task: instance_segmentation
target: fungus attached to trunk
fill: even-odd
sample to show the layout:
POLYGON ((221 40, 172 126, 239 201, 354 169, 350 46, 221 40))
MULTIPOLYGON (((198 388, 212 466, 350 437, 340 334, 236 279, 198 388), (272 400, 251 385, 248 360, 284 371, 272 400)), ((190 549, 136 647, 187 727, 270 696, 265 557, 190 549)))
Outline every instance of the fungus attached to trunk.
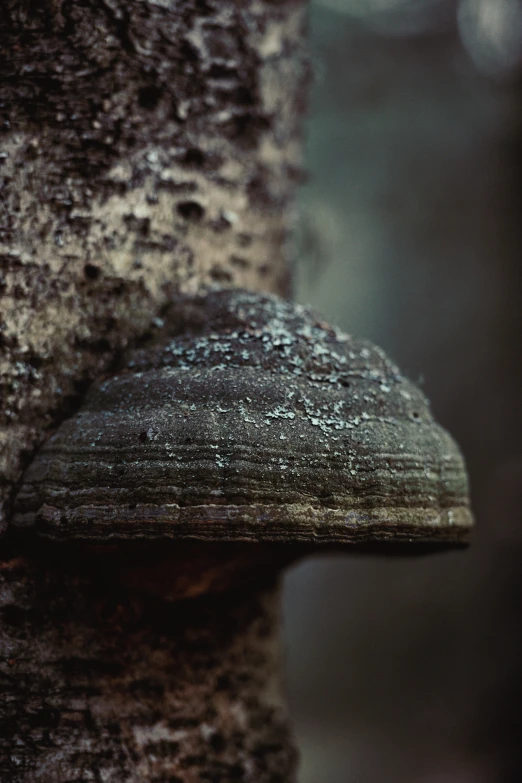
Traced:
MULTIPOLYGON (((433 420, 426 399, 377 348, 327 325, 308 310, 273 297, 240 290, 216 290, 178 299, 164 336, 128 354, 117 373, 96 383, 78 413, 62 423, 27 469, 16 500, 14 525, 25 548, 41 547, 49 563, 12 591, 11 614, 30 609, 41 618, 39 642, 13 634, 12 659, 24 659, 31 642, 41 667, 22 671, 35 711, 54 710, 46 747, 40 731, 37 749, 18 751, 28 769, 48 768, 54 781, 68 780, 76 760, 102 738, 108 747, 98 779, 123 780, 195 780, 294 781, 295 761, 278 688, 274 585, 282 566, 324 544, 346 549, 452 545, 464 543, 472 525, 463 460, 455 443, 433 420), (69 715, 75 730, 64 734, 64 714, 69 715)), ((13 721, 27 715, 27 700, 13 708, 13 721)))
POLYGON ((26 472, 13 521, 51 539, 105 542, 116 539, 347 543, 396 541, 457 542, 465 537, 470 527, 466 474, 461 454, 451 437, 433 421, 426 398, 376 346, 348 336, 321 321, 309 311, 274 297, 237 290, 222 290, 179 300, 180 333, 131 354, 116 375, 96 383, 78 414, 61 425, 26 472))

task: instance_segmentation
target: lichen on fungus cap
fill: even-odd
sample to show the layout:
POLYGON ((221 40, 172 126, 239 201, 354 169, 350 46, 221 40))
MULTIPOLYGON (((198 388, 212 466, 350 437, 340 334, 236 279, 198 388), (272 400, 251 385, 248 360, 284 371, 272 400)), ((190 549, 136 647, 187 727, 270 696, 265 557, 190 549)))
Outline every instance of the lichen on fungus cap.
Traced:
POLYGON ((180 298, 176 305, 177 334, 129 355, 117 374, 95 384, 80 411, 57 429, 28 468, 18 496, 14 522, 52 538, 97 540, 137 538, 349 543, 403 541, 458 543, 465 539, 472 524, 465 467, 458 448, 450 436, 434 422, 426 398, 377 347, 330 327, 309 310, 272 296, 238 290, 219 290, 180 298))

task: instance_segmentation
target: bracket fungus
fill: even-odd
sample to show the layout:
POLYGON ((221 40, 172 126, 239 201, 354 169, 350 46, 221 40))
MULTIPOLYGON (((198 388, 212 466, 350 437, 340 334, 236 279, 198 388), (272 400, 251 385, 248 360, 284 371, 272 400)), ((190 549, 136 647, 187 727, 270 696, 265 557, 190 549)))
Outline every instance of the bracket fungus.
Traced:
POLYGON ((464 463, 454 440, 432 419, 425 397, 379 349, 327 325, 308 310, 274 297, 241 290, 213 290, 177 299, 163 332, 125 357, 115 374, 96 382, 77 414, 60 425, 27 468, 15 502, 12 535, 33 553, 26 566, 17 561, 0 571, 0 607, 8 618, 5 646, 17 672, 10 671, 9 738, 0 741, 0 772, 14 781, 36 780, 43 768, 52 780, 171 781, 243 780, 258 783, 288 783, 295 780, 296 759, 279 683, 277 574, 286 564, 324 544, 349 550, 363 546, 381 549, 453 546, 465 542, 472 524, 464 463), (32 620, 20 634, 18 618, 27 616, 29 606, 32 620), (78 776, 78 758, 93 778, 78 776), (29 726, 26 743, 18 736, 23 725, 29 726), (2 741, 10 748, 2 767, 2 741))
POLYGON ((47 538, 104 542, 120 539, 190 539, 219 542, 289 542, 341 544, 409 542, 456 544, 465 540, 471 525, 465 464, 455 442, 433 419, 423 392, 407 380, 379 348, 349 336, 318 319, 311 311, 273 296, 238 290, 218 290, 179 299, 178 333, 131 353, 116 374, 95 384, 78 414, 65 422, 47 442, 26 473, 17 501, 14 525, 30 527, 47 538))

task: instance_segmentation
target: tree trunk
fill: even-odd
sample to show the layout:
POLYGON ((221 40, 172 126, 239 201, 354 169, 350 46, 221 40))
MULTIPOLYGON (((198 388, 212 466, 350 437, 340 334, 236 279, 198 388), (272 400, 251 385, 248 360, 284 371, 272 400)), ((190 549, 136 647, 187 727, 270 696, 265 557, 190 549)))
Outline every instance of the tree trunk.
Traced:
POLYGON ((0 12, 0 173, 2 184, 2 210, 0 218, 1 472, 4 503, 8 502, 9 490, 48 426, 67 413, 70 396, 83 390, 85 382, 107 367, 117 350, 153 326, 173 292, 214 282, 284 293, 289 283, 284 253, 291 218, 290 199, 299 168, 299 115, 303 107, 306 72, 302 48, 303 5, 295 0, 234 2, 229 0, 47 0, 37 4, 20 0, 3 0, 0 12))
MULTIPOLYGON (((14 487, 34 451, 53 427, 73 410, 91 379, 108 368, 124 346, 156 329, 174 292, 216 283, 286 293, 290 283, 284 252, 292 217, 291 195, 299 175, 299 117, 305 106, 307 71, 303 50, 303 3, 299 0, 74 0, 3 0, 0 10, 0 458, 0 530, 7 526, 14 487)), ((0 710, 0 779, 8 781, 254 781, 294 781, 295 755, 281 699, 277 669, 277 589, 264 583, 175 603, 118 580, 108 583, 92 568, 74 574, 68 555, 43 564, 45 555, 11 539, 10 532, 0 544, 0 675, 3 692, 0 710)))
POLYGON ((131 592, 69 568, 43 568, 21 557, 0 564, 0 631, 2 702, 0 717, 0 780, 13 783, 106 781, 112 783, 234 781, 272 783, 294 781, 295 753, 280 693, 278 649, 279 591, 271 584, 184 601, 173 604, 156 597, 131 592))

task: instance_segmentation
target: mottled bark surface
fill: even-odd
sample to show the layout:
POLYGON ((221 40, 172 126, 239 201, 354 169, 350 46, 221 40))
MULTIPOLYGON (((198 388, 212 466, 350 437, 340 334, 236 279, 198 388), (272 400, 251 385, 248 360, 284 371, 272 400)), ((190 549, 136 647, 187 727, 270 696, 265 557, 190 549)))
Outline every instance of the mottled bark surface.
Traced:
MULTIPOLYGON (((284 251, 292 216, 290 198, 299 175, 299 116, 303 109, 307 70, 303 54, 303 3, 299 1, 228 0, 4 0, 0 10, 0 532, 7 524, 14 483, 51 427, 70 413, 92 378, 109 367, 124 346, 159 329, 174 293, 214 283, 285 293, 289 286, 284 251)), ((108 579, 94 557, 75 576, 72 557, 4 539, 0 567, 0 780, 13 782, 118 781, 252 781, 293 781, 296 757, 279 694, 276 598, 272 588, 252 586, 261 557, 243 562, 235 551, 201 569, 198 552, 177 566, 163 557, 160 567, 139 557, 108 579), (249 587, 172 603, 166 600, 230 586, 229 572, 246 573, 249 587)), ((112 553, 104 551, 105 574, 112 553)))
POLYGON ((107 365, 119 347, 151 328, 174 291, 214 282, 282 292, 288 283, 283 254, 291 215, 289 201, 299 170, 298 123, 306 77, 302 47, 303 4, 295 0, 235 2, 220 0, 49 0, 37 4, 14 0, 4 0, 0 12, 0 169, 2 204, 0 218, 0 473, 4 500, 46 427, 66 412, 66 400, 107 365))
POLYGON ((177 783, 229 782, 286 783, 294 780, 296 756, 280 695, 278 635, 278 589, 270 585, 174 603, 121 588, 103 578, 89 579, 82 571, 36 568, 20 557, 3 563, 0 568, 0 678, 3 706, 0 715, 0 779, 9 783, 84 781, 139 783, 146 781, 177 783))

